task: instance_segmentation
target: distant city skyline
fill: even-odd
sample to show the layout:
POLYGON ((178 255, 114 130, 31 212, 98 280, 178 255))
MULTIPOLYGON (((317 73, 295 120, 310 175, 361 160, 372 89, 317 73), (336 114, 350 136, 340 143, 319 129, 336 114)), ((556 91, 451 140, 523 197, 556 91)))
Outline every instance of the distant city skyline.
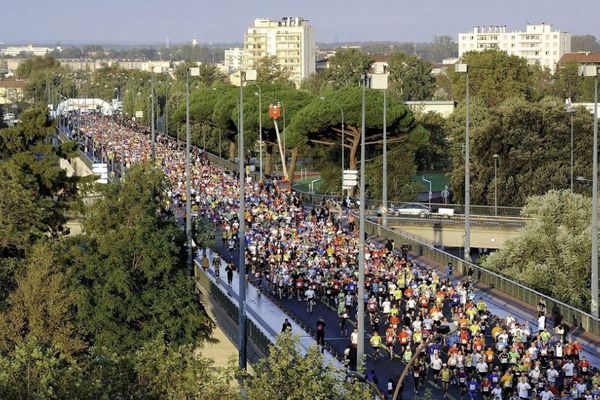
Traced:
POLYGON ((575 35, 590 34, 600 37, 600 7, 597 0, 573 0, 568 3, 544 0, 516 1, 429 0, 426 7, 419 0, 371 0, 367 2, 355 0, 255 0, 229 0, 222 3, 203 0, 175 0, 168 2, 153 0, 0 0, 0 42, 25 44, 98 43, 128 45, 165 43, 167 35, 172 46, 189 42, 196 37, 201 45, 209 43, 242 43, 245 30, 259 17, 278 19, 285 16, 299 16, 309 20, 315 29, 317 42, 393 41, 406 42, 430 42, 434 36, 448 35, 457 40, 457 33, 471 30, 474 26, 507 25, 510 30, 524 30, 527 23, 547 23, 562 31, 568 31, 575 35))

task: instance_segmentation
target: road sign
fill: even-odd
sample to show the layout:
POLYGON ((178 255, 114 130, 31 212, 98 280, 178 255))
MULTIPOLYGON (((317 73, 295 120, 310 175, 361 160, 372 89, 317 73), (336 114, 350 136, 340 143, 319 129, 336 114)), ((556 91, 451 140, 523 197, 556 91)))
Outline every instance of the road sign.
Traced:
POLYGON ((143 118, 144 113, 142 112, 144 111, 136 111, 135 113, 135 117, 138 118, 143 118))
POLYGON ((357 185, 358 183, 358 171, 356 170, 344 170, 343 173, 343 188, 346 189, 350 189, 357 185))
POLYGON ((447 204, 450 192, 449 193, 448 187, 449 186, 445 185, 445 189, 441 192, 441 195, 444 200, 444 204, 447 204))

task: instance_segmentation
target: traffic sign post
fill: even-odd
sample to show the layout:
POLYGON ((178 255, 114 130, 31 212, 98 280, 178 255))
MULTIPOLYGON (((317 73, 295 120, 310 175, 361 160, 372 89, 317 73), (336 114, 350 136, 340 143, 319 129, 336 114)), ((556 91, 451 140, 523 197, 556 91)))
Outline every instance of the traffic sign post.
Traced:
POLYGON ((344 170, 343 173, 343 188, 346 190, 351 189, 356 186, 358 185, 358 170, 344 170))
POLYGON ((441 193, 441 195, 444 200, 444 204, 448 204, 449 194, 448 186, 446 185, 445 184, 445 188, 441 193))

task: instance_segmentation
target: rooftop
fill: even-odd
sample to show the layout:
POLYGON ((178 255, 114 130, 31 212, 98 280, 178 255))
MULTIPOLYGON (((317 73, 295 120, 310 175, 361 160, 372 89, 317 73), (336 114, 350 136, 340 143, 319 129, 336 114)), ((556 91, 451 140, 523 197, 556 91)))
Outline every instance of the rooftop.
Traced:
POLYGON ((600 53, 582 52, 576 52, 574 53, 565 53, 558 62, 560 63, 564 63, 572 61, 581 64, 589 63, 600 64, 600 53))

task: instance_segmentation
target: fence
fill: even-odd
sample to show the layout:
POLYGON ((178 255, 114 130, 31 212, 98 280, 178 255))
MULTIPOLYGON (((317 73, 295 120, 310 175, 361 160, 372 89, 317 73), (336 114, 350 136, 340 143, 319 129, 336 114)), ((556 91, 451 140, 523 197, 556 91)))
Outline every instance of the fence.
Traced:
MULTIPOLYGON (((464 274, 469 267, 473 269, 476 279, 513 297, 531 305, 537 305, 541 299, 545 299, 548 309, 555 315, 560 314, 564 320, 594 334, 600 334, 600 319, 592 316, 591 314, 559 301, 499 274, 468 262, 409 235, 399 231, 389 229, 370 221, 365 221, 365 227, 368 234, 386 237, 397 243, 406 243, 419 256, 424 256, 443 265, 452 262, 457 271, 464 274)), ((238 310, 236 305, 209 279, 201 273, 200 282, 226 311, 231 318, 237 321, 238 310)), ((247 325, 248 329, 247 334, 265 354, 268 354, 268 346, 271 342, 268 337, 250 318, 247 325)), ((238 171, 238 164, 229 161, 207 152, 208 157, 212 164, 234 171, 238 171)), ((297 191, 307 203, 318 203, 333 196, 317 194, 297 191)), ((518 208, 508 207, 498 207, 498 215, 513 216, 518 215, 518 208)), ((494 207, 482 206, 471 206, 471 212, 487 215, 494 207)), ((437 207, 457 207, 460 212, 462 205, 448 205, 436 204, 437 207)), ((373 208, 379 205, 373 200, 366 205, 373 208)), ((59 131, 59 138, 62 134, 61 140, 69 139, 59 131)), ((88 159, 81 150, 82 159, 88 159)))
MULTIPOLYGON (((395 243, 406 243, 413 252, 420 256, 426 257, 442 265, 447 265, 450 261, 459 273, 465 274, 470 266, 473 270, 475 278, 480 282, 497 289, 517 299, 534 306, 542 299, 546 300, 547 308, 554 315, 560 314, 564 320, 593 334, 600 334, 600 319, 586 312, 552 298, 506 277, 464 260, 437 248, 433 245, 403 232, 386 228, 374 222, 365 220, 365 229, 368 234, 393 239, 395 243)), ((300 192, 306 202, 317 203, 331 196, 300 192)))
POLYGON ((537 305, 541 299, 545 299, 548 309, 555 315, 560 314, 564 320, 589 332, 600 335, 600 320, 583 311, 536 291, 506 277, 466 261, 415 238, 398 231, 388 229, 376 223, 369 221, 365 221, 365 229, 368 234, 380 236, 393 239, 395 243, 405 243, 419 256, 424 256, 440 264, 445 265, 450 261, 459 273, 465 274, 470 266, 473 270, 476 280, 497 289, 531 305, 537 305))
MULTIPOLYGON (((227 294, 223 292, 221 288, 212 281, 203 271, 197 271, 197 280, 207 293, 225 312, 235 323, 236 328, 239 314, 238 306, 227 294)), ((266 332, 251 319, 247 317, 246 330, 246 335, 256 346, 259 352, 257 355, 259 359, 269 354, 269 346, 273 343, 266 332)))

